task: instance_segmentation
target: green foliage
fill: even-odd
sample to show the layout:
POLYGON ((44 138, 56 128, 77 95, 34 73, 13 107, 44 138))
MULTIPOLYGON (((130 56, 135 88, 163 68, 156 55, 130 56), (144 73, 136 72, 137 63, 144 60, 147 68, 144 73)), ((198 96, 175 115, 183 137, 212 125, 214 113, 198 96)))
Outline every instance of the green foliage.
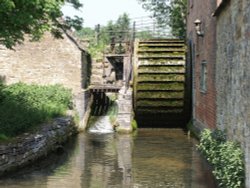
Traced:
POLYGON ((48 86, 28 85, 22 83, 19 83, 8 86, 1 87, 0 94, 0 133, 6 136, 15 136, 24 132, 30 130, 34 128, 39 124, 49 120, 54 117, 56 117, 64 114, 68 108, 72 108, 71 92, 59 85, 48 86))
POLYGON ((61 8, 65 3, 69 3, 73 5, 77 9, 82 6, 79 2, 79 0, 0 0, 0 43, 11 49, 15 45, 24 41, 24 35, 27 34, 30 36, 31 40, 36 40, 40 39, 44 32, 49 31, 56 37, 62 37, 62 29, 69 29, 70 27, 74 27, 78 29, 82 22, 82 19, 78 17, 72 18, 67 17, 64 23, 60 21, 62 14, 61 8))
POLYGON ((151 31, 139 31, 141 32, 137 32, 136 37, 136 38, 141 39, 148 39, 153 38, 152 33, 151 31))
POLYGON ((157 19, 158 23, 163 26, 168 25, 171 27, 173 36, 180 37, 184 37, 186 32, 186 20, 187 4, 187 0, 138 0, 142 5, 144 9, 148 10, 148 11, 152 12, 153 16, 157 19))
POLYGON ((132 128, 133 130, 137 130, 138 126, 136 120, 134 118, 131 123, 132 128))
POLYGON ((239 145, 234 142, 226 141, 226 137, 224 132, 219 130, 215 130, 212 132, 206 128, 201 135, 200 143, 197 148, 202 152, 207 159, 209 163, 211 163, 214 169, 213 173, 218 181, 220 187, 227 188, 239 188, 244 187, 244 170, 243 153, 239 145))
POLYGON ((9 139, 6 135, 2 134, 0 134, 0 141, 5 141, 9 139))
POLYGON ((107 114, 109 117, 110 121, 112 125, 115 125, 116 123, 118 112, 118 104, 116 102, 117 96, 116 94, 112 94, 108 96, 110 101, 110 104, 108 108, 107 114))
POLYGON ((128 39, 129 35, 128 30, 129 32, 130 26, 130 20, 129 15, 125 13, 118 17, 118 18, 115 22, 111 21, 108 22, 106 26, 102 26, 98 25, 95 29, 87 28, 89 27, 83 28, 77 32, 78 37, 89 40, 89 45, 88 50, 91 55, 96 59, 97 59, 102 57, 102 53, 109 47, 111 43, 117 43, 124 40, 128 39))

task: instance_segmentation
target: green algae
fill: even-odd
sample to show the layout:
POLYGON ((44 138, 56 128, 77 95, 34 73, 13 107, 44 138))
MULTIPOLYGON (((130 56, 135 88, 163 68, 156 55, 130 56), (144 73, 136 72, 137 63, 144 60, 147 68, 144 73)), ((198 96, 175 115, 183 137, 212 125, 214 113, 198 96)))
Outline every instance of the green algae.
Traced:
POLYGON ((149 83, 141 83, 137 85, 137 90, 164 90, 162 91, 167 90, 184 90, 184 83, 178 82, 171 82, 173 83, 169 82, 171 83, 166 83, 162 84, 156 83, 153 84, 149 83))
POLYGON ((169 60, 171 59, 169 59, 160 58, 156 59, 148 59, 140 60, 139 62, 139 66, 154 66, 158 65, 165 66, 163 65, 170 66, 183 66, 185 65, 185 61, 184 60, 174 59, 169 60))
POLYGON ((172 40, 174 41, 169 40, 157 41, 158 40, 149 42, 146 41, 142 43, 140 42, 136 49, 137 57, 137 61, 134 72, 134 94, 136 110, 137 113, 156 113, 154 114, 163 113, 182 113, 184 104, 185 76, 185 58, 186 49, 184 41, 172 40))
POLYGON ((150 106, 155 107, 182 107, 184 105, 184 101, 173 100, 171 101, 172 100, 164 101, 165 100, 159 101, 154 101, 140 100, 139 102, 138 100, 136 104, 139 108, 140 106, 142 107, 146 107, 150 106))
POLYGON ((183 109, 169 109, 161 110, 163 109, 159 110, 157 110, 153 109, 155 110, 147 109, 139 109, 138 108, 137 113, 149 113, 154 114, 169 113, 182 113, 183 111, 183 109))
POLYGON ((182 66, 142 66, 138 68, 138 73, 150 73, 154 72, 159 73, 185 73, 185 68, 182 66))
POLYGON ((181 58, 185 59, 185 53, 176 53, 178 54, 170 53, 163 53, 159 54, 149 53, 142 53, 144 54, 139 54, 139 56, 137 57, 142 58, 181 58))
POLYGON ((184 75, 169 74, 171 75, 161 74, 163 75, 159 74, 151 74, 149 75, 139 75, 137 79, 137 82, 153 81, 184 81, 185 79, 185 75, 183 74, 184 75))
POLYGON ((184 92, 182 91, 180 92, 137 92, 137 99, 141 98, 156 99, 166 99, 179 98, 183 98, 184 96, 184 92))

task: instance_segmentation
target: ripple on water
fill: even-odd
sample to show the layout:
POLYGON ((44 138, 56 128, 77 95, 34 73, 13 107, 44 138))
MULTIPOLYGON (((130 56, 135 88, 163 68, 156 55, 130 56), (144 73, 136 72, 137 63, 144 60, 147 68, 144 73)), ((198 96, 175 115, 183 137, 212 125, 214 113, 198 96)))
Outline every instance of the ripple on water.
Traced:
POLYGON ((194 144, 194 140, 190 139, 182 129, 162 129, 160 130, 148 129, 138 131, 137 135, 119 135, 115 133, 109 134, 95 134, 85 133, 78 135, 75 139, 71 139, 65 146, 65 153, 58 155, 54 154, 30 167, 3 179, 0 179, 0 187, 17 188, 53 188, 57 187, 62 188, 136 188, 155 188, 159 187, 170 188, 215 188, 214 181, 211 174, 211 171, 204 161, 197 152, 194 144))

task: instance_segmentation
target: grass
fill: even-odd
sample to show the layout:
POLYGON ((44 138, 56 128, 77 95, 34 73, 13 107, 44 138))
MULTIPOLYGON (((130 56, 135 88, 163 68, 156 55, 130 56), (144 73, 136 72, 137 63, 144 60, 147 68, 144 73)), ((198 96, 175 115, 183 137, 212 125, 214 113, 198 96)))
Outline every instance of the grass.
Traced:
POLYGON ((59 116, 64 115, 68 108, 72 108, 72 98, 70 90, 64 88, 60 85, 43 86, 33 85, 29 85, 22 83, 18 83, 7 86, 0 84, 0 140, 4 140, 8 138, 14 137, 25 132, 31 131, 38 127, 38 125, 51 119, 59 116))

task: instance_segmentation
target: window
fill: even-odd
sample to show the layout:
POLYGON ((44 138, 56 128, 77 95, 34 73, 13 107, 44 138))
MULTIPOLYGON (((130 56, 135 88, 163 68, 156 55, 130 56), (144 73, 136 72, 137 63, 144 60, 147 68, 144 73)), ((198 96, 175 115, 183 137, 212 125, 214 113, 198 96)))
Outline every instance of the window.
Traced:
POLYGON ((200 91, 202 92, 206 92, 207 90, 207 63, 206 61, 202 61, 201 63, 201 67, 200 80, 200 91))

